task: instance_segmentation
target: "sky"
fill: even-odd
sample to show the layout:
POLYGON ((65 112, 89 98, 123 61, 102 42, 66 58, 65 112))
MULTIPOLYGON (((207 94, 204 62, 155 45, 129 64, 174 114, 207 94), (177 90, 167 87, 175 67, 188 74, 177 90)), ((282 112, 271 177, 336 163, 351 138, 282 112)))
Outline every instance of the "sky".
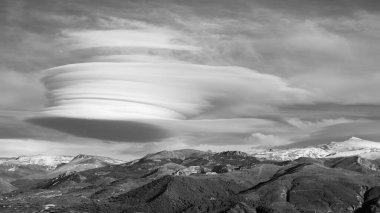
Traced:
POLYGON ((213 151, 232 150, 255 152, 274 147, 304 146, 345 140, 353 136, 380 142, 380 59, 380 2, 376 0, 235 0, 50 0, 0 0, 0 157, 36 154, 73 155, 81 153, 107 156, 128 160, 153 152, 188 148, 213 151))

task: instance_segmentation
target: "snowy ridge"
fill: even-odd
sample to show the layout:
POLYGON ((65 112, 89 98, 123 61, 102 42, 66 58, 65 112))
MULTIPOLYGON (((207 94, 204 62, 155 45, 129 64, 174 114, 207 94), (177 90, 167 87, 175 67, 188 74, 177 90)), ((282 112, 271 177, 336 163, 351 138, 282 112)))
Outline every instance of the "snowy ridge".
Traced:
POLYGON ((104 162, 108 164, 114 165, 126 163, 126 161, 115 159, 107 157, 91 155, 80 154, 78 155, 72 159, 72 162, 77 162, 88 159, 98 160, 104 162))
POLYGON ((281 150, 271 150, 263 152, 261 152, 253 154, 254 157, 270 160, 282 161, 293 160, 297 159, 301 157, 322 158, 327 156, 331 154, 331 152, 329 152, 323 149, 315 147, 309 147, 305 148, 297 148, 281 150))
POLYGON ((341 152, 353 151, 360 150, 367 150, 371 151, 380 150, 380 144, 379 142, 375 142, 364 140, 361 139, 356 137, 353 137, 348 140, 343 142, 332 142, 326 145, 322 145, 322 148, 333 150, 341 152))
POLYGON ((0 159, 0 164, 12 166, 9 171, 14 170, 16 166, 21 166, 36 165, 48 167, 47 169, 51 170, 56 169, 58 165, 66 164, 71 165, 80 164, 84 164, 88 161, 88 165, 96 164, 100 164, 96 167, 99 167, 103 165, 103 163, 114 165, 118 164, 127 163, 124 161, 100 156, 96 156, 80 154, 75 157, 71 156, 62 156, 40 155, 24 156, 20 156, 16 158, 4 158, 0 159))
POLYGON ((37 165, 44 166, 48 167, 52 169, 56 168, 59 164, 66 163, 70 162, 74 157, 70 156, 59 156, 39 155, 34 155, 32 156, 20 156, 16 158, 4 159, 0 160, 0 164, 13 165, 17 166, 26 165, 37 165))
POLYGON ((294 148, 279 150, 273 149, 266 151, 253 154, 254 157, 271 160, 284 161, 289 160, 293 160, 297 159, 301 157, 322 158, 331 158, 353 156, 359 156, 364 158, 373 160, 380 158, 380 143, 371 141, 363 140, 357 137, 353 137, 348 140, 341 142, 333 142, 326 144, 321 145, 302 148, 294 148))

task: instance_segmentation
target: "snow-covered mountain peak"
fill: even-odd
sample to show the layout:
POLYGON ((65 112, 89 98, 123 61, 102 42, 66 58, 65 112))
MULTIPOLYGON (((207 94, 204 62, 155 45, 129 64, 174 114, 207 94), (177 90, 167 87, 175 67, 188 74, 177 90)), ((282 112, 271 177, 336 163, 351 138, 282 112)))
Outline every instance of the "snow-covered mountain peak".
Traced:
POLYGON ((363 139, 356 137, 354 137, 354 136, 350 138, 349 141, 362 141, 363 139))
POLYGON ((379 150, 380 152, 380 143, 361 139, 356 137, 351 137, 351 138, 345 141, 341 142, 332 142, 326 145, 325 144, 325 148, 338 152, 350 151, 367 149, 370 150, 379 150))
POLYGON ((107 165, 114 165, 126 163, 125 161, 115 159, 107 157, 98 156, 81 154, 74 157, 75 156, 45 155, 40 154, 38 155, 34 155, 28 156, 24 155, 14 158, 4 158, 0 159, 0 164, 9 167, 9 171, 16 171, 17 167, 24 166, 40 166, 45 167, 46 170, 54 172, 75 171, 80 171, 91 168, 96 168, 101 167, 107 165))
POLYGON ((346 141, 340 142, 333 142, 326 144, 301 148, 297 148, 270 150, 254 154, 253 156, 255 157, 272 160, 293 160, 301 157, 322 158, 346 157, 349 156, 360 156, 364 158, 373 159, 380 158, 380 143, 361 139, 356 137, 352 137, 346 141))
POLYGON ((329 155, 331 153, 330 152, 322 148, 316 147, 308 147, 304 148, 300 148, 280 149, 271 149, 267 151, 257 153, 253 154, 254 157, 271 160, 284 161, 297 159, 301 157, 322 158, 329 155))
POLYGON ((51 168, 56 168, 59 164, 71 162, 70 161, 75 157, 71 156, 63 156, 45 155, 39 154, 41 155, 21 156, 20 156, 16 158, 12 158, 7 160, 4 160, 0 163, 4 164, 15 165, 36 165, 45 166, 51 168))

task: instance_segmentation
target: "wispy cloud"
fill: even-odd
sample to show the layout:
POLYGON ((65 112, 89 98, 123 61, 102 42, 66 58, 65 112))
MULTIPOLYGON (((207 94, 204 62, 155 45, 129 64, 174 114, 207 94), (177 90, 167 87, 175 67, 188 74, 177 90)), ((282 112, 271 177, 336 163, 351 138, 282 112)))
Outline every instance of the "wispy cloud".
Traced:
POLYGON ((0 68, 0 109, 17 110, 28 110, 32 109, 37 110, 44 106, 44 90, 43 86, 39 84, 40 75, 32 73, 31 74, 27 74, 10 70, 4 68, 0 68))
POLYGON ((76 49, 86 48, 109 47, 116 47, 120 48, 125 47, 136 47, 154 49, 163 49, 186 50, 198 50, 198 48, 177 40, 180 35, 178 32, 171 30, 160 28, 144 28, 142 29, 132 29, 120 30, 122 29, 114 30, 98 30, 66 31, 62 33, 62 42, 68 43, 72 46, 70 47, 76 49))

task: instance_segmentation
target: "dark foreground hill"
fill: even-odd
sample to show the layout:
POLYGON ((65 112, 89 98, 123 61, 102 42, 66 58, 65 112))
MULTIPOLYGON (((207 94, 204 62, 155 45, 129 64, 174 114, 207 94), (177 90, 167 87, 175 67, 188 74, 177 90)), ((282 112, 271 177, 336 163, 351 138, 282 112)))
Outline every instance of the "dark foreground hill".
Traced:
MULTIPOLYGON (((264 213, 285 212, 293 213, 362 212, 380 212, 380 177, 379 166, 377 162, 361 158, 356 156, 324 159, 302 158, 292 161, 270 161, 260 160, 241 152, 232 152, 212 153, 193 150, 179 150, 174 152, 167 151, 149 155, 141 159, 132 162, 115 165, 103 165, 99 168, 93 167, 83 171, 83 167, 76 172, 71 169, 52 178, 46 176, 42 179, 19 179, 10 184, 27 187, 20 187, 16 191, 11 185, 3 184, 6 191, 0 197, 0 212, 139 212, 155 212, 159 213, 194 212, 264 213)), ((98 161, 86 160, 86 162, 94 162, 99 165, 98 161)))

